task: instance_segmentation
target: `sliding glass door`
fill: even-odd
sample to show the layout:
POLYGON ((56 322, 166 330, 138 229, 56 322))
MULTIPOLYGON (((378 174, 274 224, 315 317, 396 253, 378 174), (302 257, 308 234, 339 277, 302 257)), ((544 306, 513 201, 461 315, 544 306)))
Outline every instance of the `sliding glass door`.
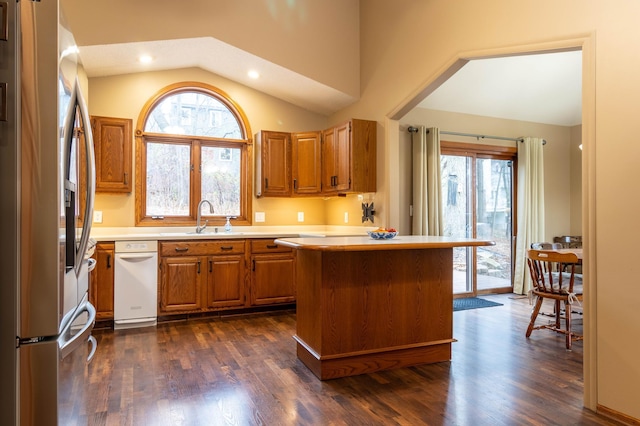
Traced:
POLYGON ((507 292, 512 290, 513 254, 514 180, 515 153, 497 152, 493 153, 486 147, 480 149, 467 145, 465 149, 447 149, 448 144, 443 144, 441 159, 441 166, 444 224, 444 235, 458 237, 489 239, 496 242, 496 246, 458 248, 454 249, 454 293, 458 295, 475 295, 484 293, 507 292))

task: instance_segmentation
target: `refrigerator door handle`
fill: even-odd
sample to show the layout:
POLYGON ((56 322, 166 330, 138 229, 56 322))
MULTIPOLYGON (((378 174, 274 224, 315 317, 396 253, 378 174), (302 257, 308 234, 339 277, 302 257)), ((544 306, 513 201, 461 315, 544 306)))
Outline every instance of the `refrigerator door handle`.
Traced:
POLYGON ((78 78, 77 77, 71 95, 70 106, 70 110, 67 114, 68 118, 65 123, 64 134, 70 137, 74 134, 74 124, 75 114, 69 112, 77 107, 79 111, 84 129, 84 140, 86 152, 86 191, 85 208, 83 220, 82 231, 77 249, 75 262, 76 274, 78 274, 87 249, 90 234, 93 215, 96 179, 95 172, 95 155, 93 137, 87 105, 83 96, 78 78))
POLYGON ((89 354, 87 358, 87 363, 91 362, 95 354, 97 347, 97 342, 94 336, 90 335, 87 342, 91 343, 91 349, 89 354))
MULTIPOLYGON (((95 324, 96 314, 95 307, 86 299, 78 308, 75 312, 72 319, 67 322, 67 324, 61 332, 58 341, 61 359, 63 359, 77 348, 88 340, 95 324), (74 334, 71 334, 71 327, 75 320, 77 318, 85 312, 88 313, 88 318, 86 322, 78 332, 74 334)), ((95 348, 91 351, 94 352, 95 348)), ((92 358, 93 354, 90 355, 92 358)))

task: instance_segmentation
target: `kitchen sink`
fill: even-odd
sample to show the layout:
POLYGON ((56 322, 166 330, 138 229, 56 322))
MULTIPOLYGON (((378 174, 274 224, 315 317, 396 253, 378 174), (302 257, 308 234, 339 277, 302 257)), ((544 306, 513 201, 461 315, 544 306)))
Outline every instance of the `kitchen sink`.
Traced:
POLYGON ((216 236, 220 237, 229 236, 244 235, 244 232, 222 232, 208 231, 197 233, 194 231, 190 231, 188 232, 170 232, 160 233, 160 236, 216 236))

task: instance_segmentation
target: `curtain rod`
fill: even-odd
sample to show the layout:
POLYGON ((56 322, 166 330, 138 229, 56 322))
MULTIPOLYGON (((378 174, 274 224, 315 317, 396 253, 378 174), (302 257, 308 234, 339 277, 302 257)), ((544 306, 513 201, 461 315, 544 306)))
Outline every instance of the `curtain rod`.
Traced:
MULTIPOLYGON (((525 140, 522 138, 512 138, 497 136, 493 136, 477 134, 446 131, 440 131, 441 134, 469 137, 474 137, 478 139, 484 139, 486 138, 500 140, 517 141, 522 142, 525 140)), ((408 129, 409 132, 414 133, 418 131, 419 129, 415 127, 411 126, 408 129)), ((543 139, 543 145, 546 145, 546 140, 543 139)), ((427 128, 427 134, 429 131, 427 128)))

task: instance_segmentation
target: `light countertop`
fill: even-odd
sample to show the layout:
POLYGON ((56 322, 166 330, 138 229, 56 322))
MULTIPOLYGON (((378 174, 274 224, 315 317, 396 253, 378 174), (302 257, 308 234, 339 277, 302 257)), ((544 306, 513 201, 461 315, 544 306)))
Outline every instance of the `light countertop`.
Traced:
POLYGON ((230 233, 225 232, 223 227, 214 227, 208 227, 200 234, 195 233, 195 227, 92 227, 91 238, 97 241, 121 241, 128 240, 132 241, 151 240, 184 240, 217 239, 266 238, 311 238, 353 235, 365 236, 367 231, 376 228, 352 226, 310 226, 306 227, 300 226, 235 226, 230 233))
POLYGON ((282 238, 276 239, 275 243, 281 245, 297 249, 305 250, 328 251, 363 251, 388 250, 428 249, 462 247, 473 246, 488 246, 496 244, 492 241, 467 238, 403 235, 399 235, 392 239, 376 240, 366 236, 329 236, 321 239, 304 237, 298 238, 282 238))

